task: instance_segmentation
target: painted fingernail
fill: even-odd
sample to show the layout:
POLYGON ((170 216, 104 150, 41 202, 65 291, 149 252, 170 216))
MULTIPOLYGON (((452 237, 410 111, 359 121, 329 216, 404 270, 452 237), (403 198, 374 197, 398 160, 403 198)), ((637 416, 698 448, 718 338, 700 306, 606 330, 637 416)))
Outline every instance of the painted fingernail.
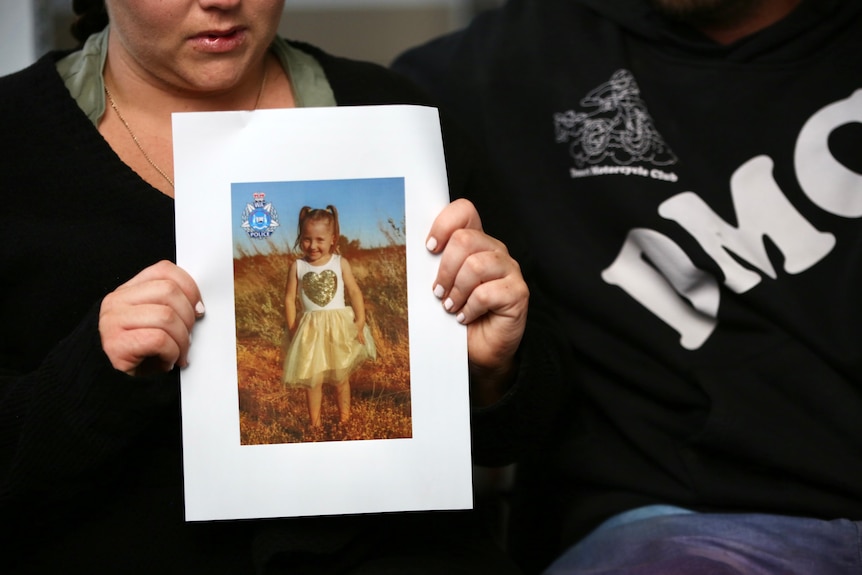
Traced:
POLYGON ((454 303, 452 299, 451 298, 447 298, 444 303, 444 306, 447 311, 452 309, 454 307, 454 303))
POLYGON ((464 323, 466 318, 463 312, 457 314, 456 319, 458 322, 463 324, 464 323))
POLYGON ((437 247, 438 243, 436 239, 437 238, 431 237, 427 240, 426 245, 426 247, 428 250, 433 252, 437 247))
POLYGON ((443 297, 445 290, 443 287, 438 284, 434 288, 433 294, 439 299, 443 297))
POLYGON ((205 311, 206 311, 205 308, 204 304, 200 301, 198 301, 195 306, 195 312, 199 315, 204 315, 205 311))

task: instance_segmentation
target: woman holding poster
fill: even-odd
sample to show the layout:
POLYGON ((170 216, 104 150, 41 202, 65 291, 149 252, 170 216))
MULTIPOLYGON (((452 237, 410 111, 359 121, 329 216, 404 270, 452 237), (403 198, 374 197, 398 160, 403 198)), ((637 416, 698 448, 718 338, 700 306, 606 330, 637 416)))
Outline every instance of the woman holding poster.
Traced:
MULTIPOLYGON (((18 217, 6 218, 2 233, 2 332, 0 354, 0 521, 15 528, 6 538, 0 573, 375 573, 384 568, 397 573, 505 573, 512 570, 505 558, 479 531, 469 513, 389 515, 208 523, 184 522, 178 372, 187 365, 192 328, 206 311, 194 279, 175 264, 171 112, 424 102, 420 93, 382 68, 333 57, 311 46, 289 42, 275 35, 284 0, 75 0, 77 51, 48 53, 31 67, 0 80, 0 130, 11 142, 0 158, 0 186, 6 207, 18 206, 18 217)), ((438 282, 428 288, 445 302, 445 310, 467 326, 474 385, 485 394, 512 379, 526 318, 527 290, 516 264, 502 244, 484 233, 473 205, 462 199, 442 211, 428 237, 428 250, 441 256, 438 282)), ((460 150, 450 150, 452 195, 466 194, 463 184, 471 177, 460 150)))

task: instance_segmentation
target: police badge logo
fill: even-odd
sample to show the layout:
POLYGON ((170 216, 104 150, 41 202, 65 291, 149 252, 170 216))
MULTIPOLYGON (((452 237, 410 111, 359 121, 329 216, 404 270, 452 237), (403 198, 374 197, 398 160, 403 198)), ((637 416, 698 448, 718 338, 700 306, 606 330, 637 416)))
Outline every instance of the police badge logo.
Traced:
POLYGON ((241 226, 250 238, 255 239, 261 239, 270 237, 279 225, 277 212, 272 203, 266 203, 265 198, 266 194, 261 192, 255 192, 253 195, 253 204, 247 204, 241 215, 241 226))

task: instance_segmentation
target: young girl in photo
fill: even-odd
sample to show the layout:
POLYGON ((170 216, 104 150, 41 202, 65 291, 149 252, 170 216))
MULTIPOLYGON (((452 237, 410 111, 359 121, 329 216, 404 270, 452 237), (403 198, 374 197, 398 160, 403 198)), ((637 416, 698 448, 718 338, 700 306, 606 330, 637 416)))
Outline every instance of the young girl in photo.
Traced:
POLYGON ((339 254, 338 243, 340 232, 337 209, 330 204, 324 209, 300 208, 295 246, 303 255, 292 264, 289 274, 285 301, 287 326, 290 338, 285 356, 283 381, 286 386, 306 388, 310 425, 314 428, 321 427, 321 408, 324 383, 335 385, 337 402, 341 423, 346 422, 350 415, 350 390, 349 377, 365 360, 376 358, 376 351, 366 320, 363 298, 348 261, 339 254), (297 309, 297 294, 301 302, 301 315, 297 309), (345 292, 349 298, 351 306, 346 305, 345 292))

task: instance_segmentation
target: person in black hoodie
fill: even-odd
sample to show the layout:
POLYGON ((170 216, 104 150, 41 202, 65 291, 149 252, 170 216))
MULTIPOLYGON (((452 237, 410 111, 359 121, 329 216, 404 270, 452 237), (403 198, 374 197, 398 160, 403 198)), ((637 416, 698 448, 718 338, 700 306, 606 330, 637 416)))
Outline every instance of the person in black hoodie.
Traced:
MULTIPOLYGON (((406 52, 392 65, 434 95, 489 156, 502 185, 480 205, 505 207, 482 211, 485 228, 505 240, 525 234, 532 257, 522 262, 534 301, 549 300, 566 334, 565 344, 574 363, 556 409, 537 416, 555 423, 546 438, 508 454, 517 466, 510 527, 510 550, 528 571, 540 571, 562 555, 548 573, 846 573, 860 570, 858 530, 862 519, 862 119, 862 4, 856 0, 513 0, 476 18, 468 28, 406 52), (495 219, 516 217, 521 225, 496 229, 495 219)), ((530 428, 537 420, 499 418, 502 434, 530 428)))
MULTIPOLYGON (((0 522, 4 527, 1 573, 303 573, 516 573, 472 512, 410 513, 249 521, 184 522, 179 372, 186 364, 193 325, 206 311, 195 281, 175 264, 171 112, 313 106, 428 103, 414 86, 383 67, 344 59, 275 36, 284 0, 76 0, 78 50, 48 53, 29 68, 0 79, 0 131, 7 142, 0 157, 0 192, 9 215, 0 232, 0 317, 0 522)), ((428 248, 440 257, 439 288, 427 287, 466 328, 473 389, 485 397, 515 376, 516 354, 525 325, 528 292, 517 265, 500 242, 484 233, 474 207, 462 198, 441 212, 428 236, 428 248)), ((477 184, 465 149, 446 131, 452 197, 463 196, 477 184)))

